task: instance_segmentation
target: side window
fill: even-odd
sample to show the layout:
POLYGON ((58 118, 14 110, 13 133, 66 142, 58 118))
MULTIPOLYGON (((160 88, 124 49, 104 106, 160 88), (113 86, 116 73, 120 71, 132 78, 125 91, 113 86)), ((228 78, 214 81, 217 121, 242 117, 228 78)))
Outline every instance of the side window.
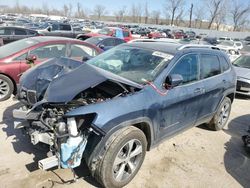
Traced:
POLYGON ((126 42, 124 40, 116 39, 115 41, 115 45, 118 45, 124 43, 126 42))
POLYGON ((220 57, 221 68, 223 72, 224 72, 230 68, 229 64, 228 63, 224 57, 220 57))
POLYGON ((105 46, 114 46, 114 39, 104 39, 105 40, 101 43, 105 46))
POLYGON ((66 24, 61 24, 60 25, 59 24, 60 30, 69 31, 71 31, 71 26, 66 24))
POLYGON ((218 57, 215 55, 202 54, 200 57, 200 62, 201 74, 201 78, 203 79, 211 77, 217 75, 221 73, 220 65, 218 57))
POLYGON ((26 31, 24 30, 19 29, 15 29, 15 31, 14 29, 15 35, 27 35, 26 31))
POLYGON ((66 45, 64 44, 55 44, 51 45, 47 45, 42 47, 40 47, 36 49, 31 51, 30 54, 35 55, 36 55, 38 59, 42 59, 55 58, 64 57, 66 52, 66 45))
POLYGON ((97 54, 96 50, 87 46, 78 44, 72 44, 71 47, 71 52, 69 57, 78 59, 82 59, 84 57, 89 57, 89 56, 93 57, 97 55, 97 54))
POLYGON ((30 30, 29 33, 29 35, 36 35, 37 32, 35 31, 30 30))
POLYGON ((25 60, 27 56, 27 53, 26 53, 22 55, 20 55, 20 56, 15 58, 15 60, 25 60))
POLYGON ((191 54, 183 57, 179 60, 172 70, 171 69, 170 75, 173 74, 178 74, 182 75, 183 79, 183 84, 184 84, 196 81, 198 80, 198 64, 197 55, 191 54))
POLYGON ((59 30, 59 28, 58 24, 52 24, 52 31, 59 30))
POLYGON ((6 28, 7 29, 0 29, 0 35, 11 35, 11 30, 6 28))

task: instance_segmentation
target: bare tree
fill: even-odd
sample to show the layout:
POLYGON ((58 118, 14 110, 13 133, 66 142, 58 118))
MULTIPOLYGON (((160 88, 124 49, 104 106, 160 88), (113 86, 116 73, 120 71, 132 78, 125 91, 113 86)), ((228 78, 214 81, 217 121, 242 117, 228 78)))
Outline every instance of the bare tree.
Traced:
POLYGON ((140 24, 142 21, 142 5, 139 3, 136 7, 136 12, 137 20, 140 24))
POLYGON ((136 10, 137 12, 135 4, 132 4, 130 12, 130 16, 132 17, 132 22, 135 23, 136 21, 136 10))
POLYGON ((116 11, 115 12, 114 14, 116 18, 116 21, 120 22, 124 22, 126 11, 126 6, 123 6, 123 7, 116 11))
POLYGON ((214 22, 215 20, 216 25, 216 29, 219 30, 222 24, 226 22, 226 19, 228 11, 227 7, 228 7, 225 1, 224 2, 221 6, 221 8, 217 16, 216 15, 214 22))
POLYGON ((171 24, 172 26, 175 18, 175 15, 180 13, 182 9, 184 2, 183 0, 166 0, 165 9, 166 12, 170 12, 171 16, 171 24))
POLYGON ((195 27, 201 28, 202 26, 203 21, 204 17, 204 8, 201 4, 200 6, 195 8, 194 10, 195 22, 195 27), (197 24, 199 21, 199 26, 197 26, 197 24))
POLYGON ((247 22, 248 20, 247 18, 250 13, 250 4, 249 4, 246 6, 242 5, 242 2, 240 5, 239 1, 233 0, 232 1, 232 3, 230 13, 232 15, 234 27, 233 30, 235 31, 237 30, 247 22))
POLYGON ((144 7, 144 12, 145 24, 149 23, 148 22, 149 12, 148 7, 148 3, 146 0, 144 7))
POLYGON ((152 10, 151 16, 152 14, 152 18, 155 24, 159 24, 159 21, 161 12, 158 10, 154 10, 153 12, 152 10))
POLYGON ((63 6, 63 14, 66 18, 68 16, 69 8, 65 3, 63 6))
POLYGON ((105 6, 101 5, 96 5, 93 11, 94 12, 94 16, 95 14, 99 20, 100 20, 103 15, 104 17, 105 12, 106 14, 106 10, 105 6))
POLYGON ((213 23, 221 10, 222 5, 224 1, 225 0, 208 0, 207 2, 207 6, 209 11, 210 17, 209 26, 208 24, 208 29, 211 29, 213 23))
POLYGON ((47 5, 44 1, 42 5, 42 10, 44 14, 49 15, 50 11, 48 5, 48 3, 47 5))
POLYGON ((75 16, 79 18, 84 18, 88 15, 87 14, 85 10, 83 10, 82 6, 78 1, 76 5, 76 7, 77 5, 76 10, 75 16))
POLYGON ((179 26, 180 22, 183 21, 184 10, 182 8, 177 16, 176 15, 175 21, 175 25, 178 26, 179 26))
POLYGON ((192 25, 192 21, 193 9, 193 4, 192 2, 190 10, 190 14, 189 19, 190 17, 189 22, 189 27, 190 29, 192 25))
POLYGON ((68 8, 69 9, 68 12, 68 17, 71 17, 72 15, 72 10, 73 8, 71 3, 69 3, 68 8))

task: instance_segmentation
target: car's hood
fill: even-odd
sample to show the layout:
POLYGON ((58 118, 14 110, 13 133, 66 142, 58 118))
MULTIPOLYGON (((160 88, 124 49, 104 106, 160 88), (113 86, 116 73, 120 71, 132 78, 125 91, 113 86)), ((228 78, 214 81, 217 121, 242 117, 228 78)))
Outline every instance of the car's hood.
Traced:
POLYGON ((50 84, 46 92, 44 99, 49 102, 58 103, 66 103, 74 99, 74 97, 80 93, 81 92, 91 87, 95 87, 95 86, 108 80, 118 83, 120 83, 128 85, 139 89, 143 88, 143 86, 134 82, 119 76, 112 73, 96 67, 95 66, 85 63, 73 71, 68 72, 62 76, 59 77, 53 80, 50 84))
POLYGON ((19 99, 23 99, 26 94, 21 92, 28 90, 31 90, 36 92, 36 97, 39 101, 40 100, 42 99, 44 94, 50 83, 53 79, 60 77, 83 64, 82 63, 82 62, 66 58, 54 58, 46 61, 38 65, 33 67, 27 71, 21 76, 20 81, 20 88, 18 93, 18 97, 19 99))
POLYGON ((246 68, 245 68, 234 66, 234 68, 238 77, 240 77, 250 79, 250 69, 246 68))

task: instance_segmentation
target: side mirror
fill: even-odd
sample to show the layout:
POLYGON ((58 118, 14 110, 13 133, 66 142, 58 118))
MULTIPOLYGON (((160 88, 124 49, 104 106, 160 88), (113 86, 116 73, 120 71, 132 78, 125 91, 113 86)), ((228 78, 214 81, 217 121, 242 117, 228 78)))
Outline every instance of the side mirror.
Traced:
POLYGON ((100 47, 98 48, 104 49, 106 47, 102 44, 98 46, 100 47))
POLYGON ((82 59, 82 62, 85 62, 89 60, 90 59, 92 58, 84 56, 82 59))
POLYGON ((34 63, 37 59, 37 57, 38 56, 34 55, 31 54, 27 56, 26 59, 26 63, 30 65, 34 65, 34 63))
POLYGON ((50 33, 52 29, 51 26, 48 26, 47 29, 50 33))
POLYGON ((171 87, 171 88, 175 87, 179 85, 183 82, 183 77, 181 75, 177 74, 171 74, 173 75, 169 75, 166 79, 165 83, 165 87, 167 88, 171 87))

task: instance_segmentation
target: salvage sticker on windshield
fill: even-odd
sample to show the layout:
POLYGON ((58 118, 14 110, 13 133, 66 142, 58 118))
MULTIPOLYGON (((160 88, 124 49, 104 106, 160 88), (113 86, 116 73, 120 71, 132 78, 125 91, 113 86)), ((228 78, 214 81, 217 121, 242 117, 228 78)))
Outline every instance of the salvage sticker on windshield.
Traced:
POLYGON ((154 56, 156 56, 161 57, 167 60, 169 60, 173 58, 173 56, 172 55, 157 51, 156 51, 151 54, 154 56))

